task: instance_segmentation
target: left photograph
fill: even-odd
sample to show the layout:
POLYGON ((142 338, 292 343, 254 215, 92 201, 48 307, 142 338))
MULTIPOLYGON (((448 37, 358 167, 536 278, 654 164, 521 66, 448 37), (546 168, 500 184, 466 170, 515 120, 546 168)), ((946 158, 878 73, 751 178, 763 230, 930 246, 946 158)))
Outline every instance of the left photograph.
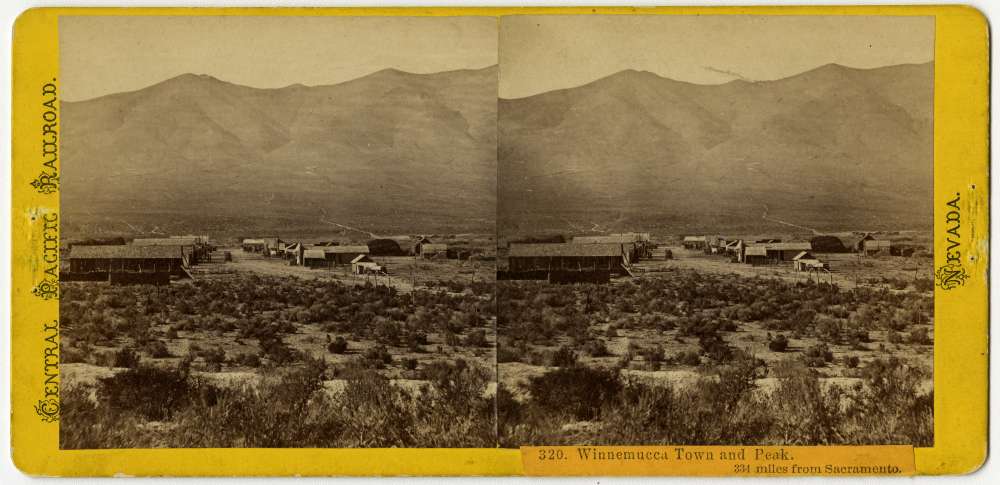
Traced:
POLYGON ((62 373, 60 447, 64 449, 191 447, 378 447, 494 447, 496 443, 496 359, 497 23, 494 17, 63 16, 59 21, 60 75, 62 123, 60 316, 62 373))

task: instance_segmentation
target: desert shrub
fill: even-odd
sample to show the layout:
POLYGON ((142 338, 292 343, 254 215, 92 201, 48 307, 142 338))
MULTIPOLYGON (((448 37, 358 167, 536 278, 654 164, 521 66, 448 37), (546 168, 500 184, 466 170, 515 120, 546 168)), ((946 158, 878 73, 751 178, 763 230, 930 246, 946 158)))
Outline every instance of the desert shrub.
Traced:
POLYGON ((401 362, 403 369, 408 370, 414 370, 418 367, 418 363, 416 359, 410 358, 404 358, 401 362))
POLYGON ((464 344, 469 347, 486 347, 490 345, 486 337, 485 331, 481 329, 477 329, 470 332, 465 338, 464 344))
POLYGON ((347 351, 348 347, 348 341, 341 336, 337 336, 333 341, 328 344, 327 348, 330 353, 337 354, 343 354, 347 351))
POLYGON ((169 370, 146 366, 142 366, 127 370, 110 377, 98 379, 97 399, 102 405, 117 411, 133 412, 151 420, 168 420, 174 412, 189 399, 193 388, 185 374, 174 370, 169 370))
POLYGON ((63 347, 60 351, 60 360, 62 364, 75 363, 86 363, 89 352, 81 348, 63 347))
POLYGON ((168 357, 171 355, 166 345, 161 340, 151 340, 143 347, 143 351, 153 358, 163 358, 168 357))
POLYGON ((888 330, 886 336, 886 338, 889 343, 896 344, 901 344, 904 340, 900 333, 893 330, 888 330))
POLYGON ((600 416, 602 406, 614 399, 622 387, 617 374, 609 371, 582 367, 571 367, 558 369, 530 379, 528 387, 532 402, 548 412, 555 414, 566 414, 578 420, 592 420, 600 416))
POLYGON ((909 333, 906 338, 906 342, 911 344, 924 345, 930 345, 932 342, 929 336, 926 328, 922 327, 918 327, 912 329, 909 333))
POLYGON ((136 368, 140 363, 140 358, 139 354, 129 347, 124 347, 114 353, 114 358, 112 367, 125 368, 136 368))
POLYGON ((584 346, 584 352, 585 352, 592 357, 603 357, 611 355, 604 340, 598 339, 591 339, 584 346))
POLYGON ((724 341, 721 336, 716 334, 712 335, 704 335, 699 338, 699 345, 701 353, 716 363, 725 363, 731 359, 733 355, 733 348, 724 341))
POLYGON ((787 338, 783 334, 779 334, 768 342, 768 347, 771 351, 778 352, 783 352, 788 348, 789 342, 787 338))
POLYGON ((806 349, 803 354, 803 360, 806 366, 811 367, 823 367, 828 363, 833 361, 833 354, 826 343, 819 343, 806 349))
POLYGON ((701 359, 698 353, 693 351, 680 351, 673 357, 673 361, 679 365, 692 366, 697 366, 701 364, 701 359))
POLYGON ((196 350, 194 353, 199 357, 207 364, 224 364, 227 360, 226 351, 219 345, 212 348, 196 350))
POLYGON ((818 376, 813 370, 806 368, 794 368, 791 374, 779 379, 778 387, 771 393, 767 402, 769 412, 775 418, 769 434, 784 444, 806 444, 819 445, 839 442, 838 430, 842 422, 840 411, 841 394, 837 387, 824 388, 821 384, 818 376))
MULTIPOLYGON (((300 352, 290 347, 280 336, 274 335, 267 335, 259 340, 259 345, 261 349, 261 357, 267 359, 272 365, 285 365, 297 361, 301 356, 300 352)), ((224 351, 223 353, 223 361, 224 359, 224 351)))
POLYGON ((577 353, 567 346, 563 345, 554 351, 551 355, 549 364, 550 366, 566 368, 571 367, 575 367, 578 363, 578 358, 577 353))
POLYGON ((860 358, 857 356, 851 355, 853 356, 844 356, 844 363, 845 367, 852 369, 857 368, 860 363, 860 358))
POLYGON ((260 358, 257 354, 251 353, 241 353, 236 355, 233 361, 236 365, 255 368, 260 366, 261 362, 260 358))
POLYGON ((392 363, 393 359, 391 354, 384 345, 376 345, 376 346, 368 348, 363 352, 362 357, 366 362, 374 368, 379 369, 383 368, 384 366, 392 363))
POLYGON ((656 346, 645 347, 639 350, 638 354, 642 356, 644 360, 648 363, 650 370, 658 370, 661 364, 665 359, 665 353, 663 347, 659 345, 654 345, 656 346))

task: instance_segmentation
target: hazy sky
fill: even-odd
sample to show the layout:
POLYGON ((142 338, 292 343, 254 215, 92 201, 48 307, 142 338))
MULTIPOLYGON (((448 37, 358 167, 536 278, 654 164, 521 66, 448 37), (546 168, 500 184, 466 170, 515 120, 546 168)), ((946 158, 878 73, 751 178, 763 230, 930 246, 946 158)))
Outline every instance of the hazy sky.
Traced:
POLYGON ((583 15, 579 16, 503 16, 500 29, 500 96, 506 98, 517 98, 552 90, 581 85, 625 69, 647 70, 672 79, 702 84, 718 84, 741 78, 749 80, 773 80, 800 73, 828 63, 836 63, 860 69, 906 63, 925 63, 934 59, 934 17, 838 16, 637 16, 583 15))
POLYGON ((280 87, 298 83, 309 85, 332 84, 356 78, 390 67, 410 72, 427 73, 449 70, 486 67, 497 63, 497 20, 493 17, 203 17, 167 16, 60 16, 60 79, 63 98, 70 101, 88 99, 111 93, 136 90, 184 73, 208 74, 229 82, 256 87, 280 87))

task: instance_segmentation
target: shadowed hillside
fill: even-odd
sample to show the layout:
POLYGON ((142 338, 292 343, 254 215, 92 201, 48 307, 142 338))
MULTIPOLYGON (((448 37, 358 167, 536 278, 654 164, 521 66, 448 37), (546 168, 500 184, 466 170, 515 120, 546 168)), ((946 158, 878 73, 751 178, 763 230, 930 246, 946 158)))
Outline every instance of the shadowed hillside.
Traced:
POLYGON ((493 231, 496 211, 496 67, 419 75, 388 69, 342 84, 311 87, 294 85, 278 89, 258 89, 232 84, 204 75, 185 74, 137 91, 111 95, 87 101, 63 103, 62 196, 64 226, 70 235, 121 232, 209 232, 288 231, 308 234, 341 229, 332 222, 381 233, 424 231, 493 231))
POLYGON ((862 70, 831 64, 782 80, 759 82, 735 81, 720 85, 698 85, 666 79, 648 72, 624 71, 582 86, 519 99, 501 100, 499 107, 500 145, 499 224, 505 234, 558 230, 577 231, 644 228, 669 232, 772 229, 783 227, 776 219, 823 231, 862 228, 930 228, 932 223, 933 105, 933 63, 862 70))

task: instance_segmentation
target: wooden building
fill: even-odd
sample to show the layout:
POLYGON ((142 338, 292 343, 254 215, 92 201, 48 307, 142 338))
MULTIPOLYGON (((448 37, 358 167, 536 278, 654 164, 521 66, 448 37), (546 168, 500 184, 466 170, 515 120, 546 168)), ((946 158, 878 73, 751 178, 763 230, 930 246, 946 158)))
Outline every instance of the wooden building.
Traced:
POLYGON ((685 236, 682 241, 682 245, 685 249, 694 250, 705 250, 707 243, 707 238, 704 236, 685 236))
POLYGON ((748 264, 777 264, 783 262, 791 262, 795 256, 804 251, 812 251, 811 243, 807 241, 805 242, 787 242, 765 243, 756 243, 745 246, 743 251, 744 255, 741 261, 748 264), (759 260, 762 253, 764 257, 764 261, 759 260))
POLYGON ((744 264, 759 265, 768 264, 767 251, 766 247, 760 245, 755 246, 748 246, 744 248, 741 260, 744 264))
POLYGON ((345 245, 343 246, 328 246, 321 249, 325 254, 325 258, 333 265, 348 264, 359 255, 368 255, 370 252, 368 245, 345 245))
POLYGON ((891 254, 891 241, 883 239, 873 239, 863 240, 863 256, 886 255, 891 254))
POLYGON ((208 255, 207 246, 202 245, 197 236, 180 236, 176 237, 156 238, 135 238, 130 245, 145 247, 153 246, 174 247, 180 247, 184 254, 187 265, 194 265, 205 259, 208 255))
POLYGON ((170 282, 171 277, 190 277, 186 270, 187 259, 181 246, 159 246, 125 245, 91 246, 76 245, 71 249, 68 257, 69 263, 69 270, 67 274, 61 275, 61 279, 72 280, 107 281, 120 284, 138 283, 153 284, 166 284, 170 282))
POLYGON ((310 268, 325 268, 330 267, 331 263, 327 260, 325 252, 323 249, 304 249, 302 256, 302 266, 310 268))
POLYGON ((553 282, 608 282, 612 275, 630 274, 630 262, 628 254, 622 244, 594 244, 556 243, 554 244, 511 244, 508 253, 508 271, 500 278, 515 279, 541 279, 553 282))
POLYGON ((267 244, 263 239, 244 239, 241 244, 243 251, 253 253, 259 253, 263 254, 266 250, 267 244))
POLYGON ((637 261, 643 258, 649 258, 651 255, 651 245, 649 241, 648 234, 642 233, 621 233, 602 236, 577 236, 572 239, 572 243, 577 244, 620 244, 624 246, 629 254, 631 261, 637 261))
POLYGON ((441 243, 424 243, 419 245, 419 251, 418 255, 423 258, 428 259, 440 256, 441 257, 447 257, 448 245, 441 243))
POLYGON ((383 275, 387 273, 383 267, 372 260, 368 255, 363 254, 358 256, 351 261, 352 273, 358 275, 367 275, 372 274, 379 275, 383 275))
POLYGON ((810 252, 808 251, 802 251, 792 259, 794 269, 797 271, 811 271, 824 270, 828 269, 828 265, 821 261, 810 252))

